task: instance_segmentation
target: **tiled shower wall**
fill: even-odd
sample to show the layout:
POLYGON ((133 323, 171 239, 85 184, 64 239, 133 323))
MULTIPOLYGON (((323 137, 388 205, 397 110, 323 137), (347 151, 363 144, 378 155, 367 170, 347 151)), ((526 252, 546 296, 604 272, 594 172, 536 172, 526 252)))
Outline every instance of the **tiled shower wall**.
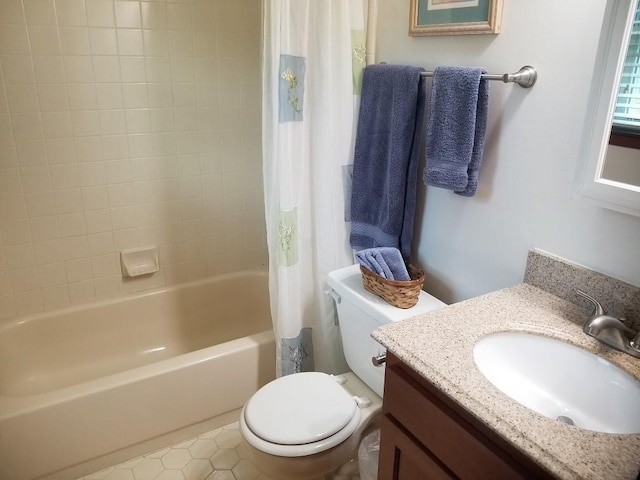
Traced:
POLYGON ((0 318, 5 322, 13 317, 265 264, 266 256, 260 144, 260 0, 0 0, 0 318), (120 250, 158 244, 162 271, 149 277, 123 281, 119 264, 120 250))

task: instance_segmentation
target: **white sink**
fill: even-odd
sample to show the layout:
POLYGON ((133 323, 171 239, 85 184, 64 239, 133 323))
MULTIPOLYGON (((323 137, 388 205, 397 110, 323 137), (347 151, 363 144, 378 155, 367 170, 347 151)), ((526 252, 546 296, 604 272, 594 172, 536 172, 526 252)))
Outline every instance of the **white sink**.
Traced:
POLYGON ((480 371, 494 386, 519 403, 543 415, 581 428, 600 432, 625 434, 640 433, 640 382, 623 370, 604 359, 584 350, 558 340, 521 332, 501 332, 485 336, 475 344, 473 352, 474 360, 480 371))

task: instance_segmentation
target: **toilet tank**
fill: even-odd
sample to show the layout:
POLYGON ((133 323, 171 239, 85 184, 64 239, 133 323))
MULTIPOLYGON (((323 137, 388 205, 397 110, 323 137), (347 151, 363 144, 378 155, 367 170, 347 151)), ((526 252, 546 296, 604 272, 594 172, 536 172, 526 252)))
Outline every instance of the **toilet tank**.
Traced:
POLYGON ((372 357, 384 353, 385 349, 371 337, 371 333, 377 328, 388 323, 401 320, 443 307, 444 303, 424 291, 420 292, 419 300, 415 306, 405 309, 394 307, 379 297, 365 290, 362 284, 360 268, 358 264, 330 272, 328 276, 328 283, 331 288, 336 307, 342 340, 344 355, 351 370, 373 390, 382 397, 384 378, 384 367, 374 367, 371 361, 372 357))

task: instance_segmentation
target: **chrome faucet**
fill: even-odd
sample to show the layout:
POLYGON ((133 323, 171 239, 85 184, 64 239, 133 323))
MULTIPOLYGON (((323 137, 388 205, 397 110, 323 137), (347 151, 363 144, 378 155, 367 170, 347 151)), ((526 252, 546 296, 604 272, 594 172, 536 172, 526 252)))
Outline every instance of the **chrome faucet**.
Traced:
POLYGON ((615 317, 607 315, 599 302, 594 298, 584 292, 577 290, 577 293, 591 302, 594 306, 595 310, 591 317, 585 323, 583 329, 584 332, 602 343, 616 350, 621 351, 639 359, 640 357, 640 332, 636 333, 625 325, 621 320, 615 317))

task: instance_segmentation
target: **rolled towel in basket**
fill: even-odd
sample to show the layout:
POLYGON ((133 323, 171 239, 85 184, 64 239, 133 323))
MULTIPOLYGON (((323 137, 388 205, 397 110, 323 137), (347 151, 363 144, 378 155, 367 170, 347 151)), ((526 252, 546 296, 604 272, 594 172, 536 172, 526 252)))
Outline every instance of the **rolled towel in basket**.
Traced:
MULTIPOLYGON (((383 258, 378 259, 374 253, 375 252, 367 251, 364 254, 365 267, 369 268, 369 270, 386 279, 394 279, 394 276, 390 269, 383 258)), ((379 253, 377 256, 380 257, 379 253)))
POLYGON ((399 250, 394 247, 376 247, 358 251, 355 255, 358 262, 362 265, 378 275, 384 278, 391 280, 407 281, 411 280, 402 256, 399 250))

